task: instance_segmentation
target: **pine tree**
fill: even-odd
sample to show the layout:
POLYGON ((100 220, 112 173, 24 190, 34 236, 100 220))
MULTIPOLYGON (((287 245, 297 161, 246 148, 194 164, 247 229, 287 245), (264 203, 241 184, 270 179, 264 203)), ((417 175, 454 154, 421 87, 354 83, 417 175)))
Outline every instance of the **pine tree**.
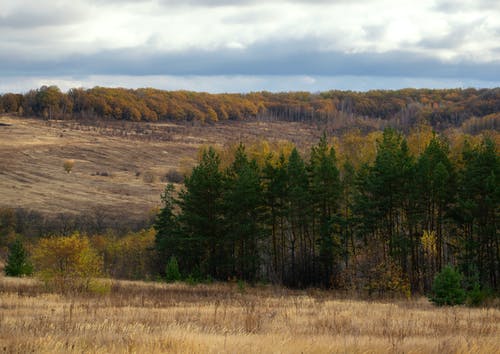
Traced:
POLYGON ((464 166, 460 177, 458 207, 456 214, 456 219, 461 229, 463 251, 461 255, 461 266, 468 277, 467 270, 473 268, 478 269, 481 286, 490 287, 498 290, 500 286, 500 238, 497 228, 500 212, 500 159, 494 143, 491 139, 486 139, 478 146, 472 147, 466 143, 463 154, 464 166))
POLYGON ((175 256, 171 256, 166 266, 165 271, 165 278, 167 282, 173 282, 181 280, 181 275, 176 257, 175 256))
MULTIPOLYGON (((423 264, 414 259, 412 263, 414 268, 423 268, 427 276, 424 280, 426 291, 435 272, 439 272, 444 262, 444 248, 445 240, 444 229, 447 213, 451 206, 455 198, 456 190, 456 174, 452 164, 448 157, 448 146, 438 137, 434 136, 418 160, 416 166, 416 184, 414 190, 414 198, 417 202, 414 209, 415 214, 417 214, 422 231, 415 234, 415 237, 424 232, 436 234, 436 250, 431 261, 432 264, 423 264)), ((414 244, 419 244, 416 240, 414 244)))
POLYGON ((269 249, 269 253, 272 260, 271 272, 270 277, 276 281, 281 283, 284 281, 286 268, 285 235, 284 229, 285 225, 286 209, 286 201, 288 192, 287 185, 287 166, 288 162, 282 152, 275 164, 272 160, 272 155, 268 156, 263 172, 263 192, 265 203, 267 209, 266 218, 266 223, 271 232, 271 237, 269 249))
POLYGON ((464 303, 466 298, 465 290, 461 287, 462 275, 450 266, 446 266, 435 278, 432 287, 432 292, 429 298, 432 302, 439 306, 448 305, 459 305, 464 303))
POLYGON ((412 192, 414 185, 414 163, 405 140, 401 135, 392 129, 386 129, 383 134, 383 138, 379 143, 375 161, 372 166, 363 166, 358 173, 358 191, 355 208, 361 223, 360 230, 366 242, 370 238, 381 246, 386 263, 390 256, 406 274, 408 270, 408 257, 411 246, 410 229, 414 228, 410 213, 413 207, 412 192))
POLYGON ((186 256, 189 255, 189 268, 194 272, 200 272, 204 275, 226 280, 225 267, 228 263, 228 243, 224 233, 223 222, 223 206, 222 202, 223 180, 220 170, 220 157, 212 147, 203 151, 200 163, 193 169, 192 174, 185 179, 185 189, 180 193, 179 200, 181 211, 179 218, 183 240, 186 245, 186 256))
POLYGON ((168 184, 165 188, 165 190, 161 197, 163 203, 163 207, 157 216, 154 226, 156 232, 155 243, 155 247, 158 257, 159 269, 163 271, 169 259, 174 256, 183 259, 184 255, 183 240, 180 233, 177 217, 174 213, 174 209, 177 202, 173 195, 175 190, 173 184, 168 184))
POLYGON ((4 271, 7 276, 14 276, 31 275, 33 271, 33 268, 27 257, 27 254, 21 241, 18 237, 11 245, 9 248, 9 252, 7 262, 4 271))
POLYGON ((309 282, 310 272, 307 268, 310 258, 307 251, 309 230, 310 206, 309 189, 308 178, 305 163, 295 147, 293 149, 288 160, 287 172, 286 219, 287 223, 285 231, 287 236, 287 247, 290 258, 289 284, 295 286, 299 285, 304 286, 309 282))
POLYGON ((327 143, 326 135, 323 135, 318 144, 311 149, 311 154, 309 167, 311 176, 311 200, 316 218, 317 224, 316 229, 318 234, 316 242, 319 247, 319 260, 321 272, 321 284, 324 286, 331 286, 334 281, 334 270, 339 267, 339 257, 342 253, 341 246, 340 231, 342 228, 342 221, 338 214, 338 210, 341 193, 341 187, 338 169, 336 165, 335 149, 329 147, 327 143))
POLYGON ((249 161, 243 145, 241 143, 235 153, 234 161, 226 173, 223 196, 224 210, 224 219, 228 240, 231 244, 231 273, 241 279, 253 282, 256 278, 259 265, 260 251, 260 245, 263 234, 262 221, 262 212, 263 200, 259 169, 255 161, 249 161))

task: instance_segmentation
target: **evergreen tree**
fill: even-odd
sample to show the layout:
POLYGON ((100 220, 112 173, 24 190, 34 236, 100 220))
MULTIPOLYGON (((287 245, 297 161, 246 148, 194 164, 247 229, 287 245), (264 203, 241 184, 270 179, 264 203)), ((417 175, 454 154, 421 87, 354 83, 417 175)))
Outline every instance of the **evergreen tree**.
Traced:
POLYGON ((285 266, 286 260, 285 224, 286 210, 286 201, 288 193, 287 184, 288 175, 287 170, 288 163, 283 153, 281 153, 276 164, 272 160, 272 155, 268 156, 263 172, 263 191, 265 203, 267 210, 267 225, 271 232, 271 237, 269 251, 272 262, 270 273, 270 277, 274 280, 281 283, 284 281, 286 268, 285 266))
POLYGON ((177 202, 173 195, 175 191, 173 184, 168 184, 165 189, 161 197, 163 203, 163 207, 157 216, 154 226, 156 231, 155 244, 155 248, 157 252, 159 265, 159 269, 164 270, 168 260, 172 257, 179 257, 180 259, 184 259, 184 255, 190 251, 185 249, 183 239, 180 233, 178 221, 176 216, 174 213, 174 209, 177 202))
POLYGON ((462 275, 450 266, 446 266, 435 278, 432 287, 432 292, 429 298, 432 302, 439 306, 448 305, 459 305, 464 303, 467 295, 461 285, 462 275))
POLYGON ((334 276, 334 270, 339 268, 339 257, 342 253, 341 246, 340 231, 342 228, 342 221, 338 214, 338 209, 341 192, 341 187, 339 173, 336 164, 335 150, 327 144, 326 135, 323 135, 318 144, 311 149, 310 165, 309 166, 311 177, 311 201, 313 205, 316 218, 318 236, 316 242, 319 247, 319 261, 321 272, 321 282, 323 286, 330 286, 335 281, 334 276))
POLYGON ((183 239, 188 251, 185 252, 185 258, 189 257, 189 267, 192 272, 198 272, 219 279, 227 279, 226 267, 230 253, 227 240, 224 233, 223 222, 223 205, 222 201, 223 183, 223 177, 220 171, 220 157, 212 147, 203 152, 200 163, 194 168, 190 176, 185 178, 185 189, 180 193, 179 202, 181 213, 179 217, 183 239))
POLYGON ((360 229, 365 233, 369 232, 382 246, 382 252, 387 263, 389 255, 400 266, 405 274, 408 270, 408 256, 411 243, 410 235, 411 223, 409 212, 412 207, 412 192, 415 172, 413 160, 409 152, 406 142, 399 133, 392 129, 386 129, 383 134, 383 138, 378 144, 376 159, 373 165, 362 167, 358 175, 358 182, 359 190, 356 200, 356 209, 362 225, 360 229))
POLYGON ((259 169, 255 161, 248 161, 244 146, 241 143, 235 153, 234 161, 226 173, 225 184, 223 195, 225 232, 231 245, 231 274, 236 275, 241 279, 252 281, 256 279, 259 266, 260 251, 260 245, 263 234, 262 219, 263 200, 259 169))
POLYGON ((500 159, 494 143, 491 139, 486 139, 478 146, 472 147, 466 143, 463 154, 464 166, 460 178, 458 206, 455 216, 461 230, 463 250, 461 257, 461 266, 468 277, 472 274, 467 274, 468 269, 478 269, 481 285, 499 290, 500 286, 500 238, 497 228, 500 212, 500 159))
POLYGON ((424 279, 425 286, 425 290, 429 289, 430 281, 441 268, 444 261, 444 248, 445 240, 444 229, 447 213, 451 206, 455 198, 456 190, 456 174, 452 164, 448 157, 448 147, 446 143, 436 136, 434 136, 418 160, 416 167, 416 184, 414 190, 414 197, 417 202, 414 211, 418 216, 421 231, 414 234, 417 238, 414 242, 418 245, 418 237, 425 232, 429 234, 435 235, 435 252, 432 256, 431 264, 425 264, 418 262, 415 256, 416 251, 412 252, 413 262, 413 267, 424 269, 423 273, 427 275, 427 279, 424 279))
POLYGON ((7 276, 14 276, 31 275, 33 271, 33 267, 29 261, 25 249, 19 237, 9 246, 9 252, 6 264, 4 271, 7 276))
POLYGON ((175 256, 171 256, 166 266, 165 271, 165 278, 167 282, 173 282, 181 280, 181 276, 177 260, 175 256))
POLYGON ((343 165, 341 177, 341 200, 340 204, 342 227, 342 242, 344 245, 344 251, 343 251, 345 267, 349 267, 349 256, 356 253, 356 245, 354 239, 353 227, 355 224, 355 220, 353 214, 353 204, 354 204, 356 172, 352 164, 348 160, 343 165))
POLYGON ((312 243, 308 238, 309 232, 308 228, 309 224, 310 208, 310 202, 308 186, 308 178, 305 163, 295 147, 293 149, 288 160, 287 173, 286 220, 287 247, 290 257, 290 268, 288 276, 288 281, 290 285, 299 285, 303 286, 307 283, 310 272, 307 268, 308 259, 310 259, 307 250, 307 246, 312 243))

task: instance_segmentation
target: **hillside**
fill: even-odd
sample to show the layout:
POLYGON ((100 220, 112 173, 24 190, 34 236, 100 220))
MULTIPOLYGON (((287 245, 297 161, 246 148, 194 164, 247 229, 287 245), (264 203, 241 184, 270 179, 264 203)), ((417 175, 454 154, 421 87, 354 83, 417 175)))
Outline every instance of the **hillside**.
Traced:
POLYGON ((160 197, 166 182, 165 175, 170 171, 180 172, 194 164, 200 145, 221 145, 241 139, 248 142, 260 138, 271 140, 286 139, 300 145, 316 141, 321 132, 318 128, 298 123, 228 122, 222 124, 198 126, 179 123, 141 123, 104 121, 84 124, 73 121, 47 121, 9 116, 2 116, 0 120, 0 188, 1 194, 0 207, 25 208, 45 214, 56 215, 61 213, 84 214, 126 215, 127 219, 144 219, 151 209, 159 205, 160 197), (66 159, 76 160, 71 174, 65 172, 63 164, 66 159))

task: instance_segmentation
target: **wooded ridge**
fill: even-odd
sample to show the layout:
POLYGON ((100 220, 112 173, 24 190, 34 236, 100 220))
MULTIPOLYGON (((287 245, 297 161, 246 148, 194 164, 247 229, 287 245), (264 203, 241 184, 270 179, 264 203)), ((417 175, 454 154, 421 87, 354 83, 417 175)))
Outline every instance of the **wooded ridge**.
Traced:
POLYGON ((498 128, 500 105, 500 88, 488 89, 427 89, 375 90, 364 92, 342 91, 335 90, 318 93, 300 92, 273 93, 269 92, 255 92, 244 94, 212 94, 200 92, 180 91, 166 91, 150 88, 132 89, 95 87, 90 89, 74 88, 64 93, 56 86, 43 86, 23 94, 6 93, 0 97, 0 112, 14 113, 51 119, 80 118, 87 117, 149 122, 170 120, 175 121, 212 122, 231 120, 242 120, 255 118, 275 120, 339 122, 348 120, 350 124, 356 123, 379 129, 389 125, 407 128, 418 122, 426 122, 440 130, 452 126, 459 126, 472 117, 485 119, 474 124, 486 125, 491 128, 498 128), (377 121, 375 127, 371 124, 361 124, 360 119, 368 119, 377 121))

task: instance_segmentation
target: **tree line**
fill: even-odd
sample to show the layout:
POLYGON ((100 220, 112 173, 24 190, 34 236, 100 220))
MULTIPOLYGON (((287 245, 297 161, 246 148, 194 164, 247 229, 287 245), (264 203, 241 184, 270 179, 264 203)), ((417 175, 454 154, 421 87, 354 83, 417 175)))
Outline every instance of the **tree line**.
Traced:
MULTIPOLYGON (((450 89, 434 90, 428 89, 374 90, 366 92, 341 91, 335 90, 318 93, 300 92, 273 93, 267 92, 257 92, 245 94, 213 94, 184 91, 165 91, 151 88, 133 89, 96 87, 90 89, 74 88, 64 93, 56 86, 43 86, 22 94, 7 93, 0 96, 0 112, 15 113, 49 119, 84 118, 95 118, 137 121, 166 121, 214 122, 232 120, 242 120, 254 118, 293 121, 330 122, 357 117, 390 121, 392 125, 404 128, 410 127, 417 123, 425 122, 440 130, 453 126, 458 126, 470 118, 475 117, 479 118, 500 112, 500 88, 490 89, 450 89)), ((497 116, 491 124, 491 116, 489 125, 499 124, 497 116)))
POLYGON ((334 147, 325 136, 307 152, 300 153, 296 148, 269 153, 264 159, 253 158, 242 143, 234 149, 229 163, 220 163, 224 153, 210 147, 203 150, 199 163, 185 179, 179 192, 169 183, 162 197, 164 205, 157 217, 155 247, 158 254, 157 271, 164 274, 165 268, 175 260, 183 276, 223 280, 240 279, 251 282, 264 280, 295 287, 355 288, 375 293, 400 292, 428 292, 434 277, 447 264, 456 265, 470 282, 498 291, 500 286, 500 250, 498 233, 500 186, 500 160, 495 143, 487 137, 475 145, 465 141, 460 159, 451 159, 447 140, 435 134, 420 153, 412 153, 404 136, 392 129, 386 129, 377 143, 374 160, 354 166, 347 158, 340 164, 334 147))

